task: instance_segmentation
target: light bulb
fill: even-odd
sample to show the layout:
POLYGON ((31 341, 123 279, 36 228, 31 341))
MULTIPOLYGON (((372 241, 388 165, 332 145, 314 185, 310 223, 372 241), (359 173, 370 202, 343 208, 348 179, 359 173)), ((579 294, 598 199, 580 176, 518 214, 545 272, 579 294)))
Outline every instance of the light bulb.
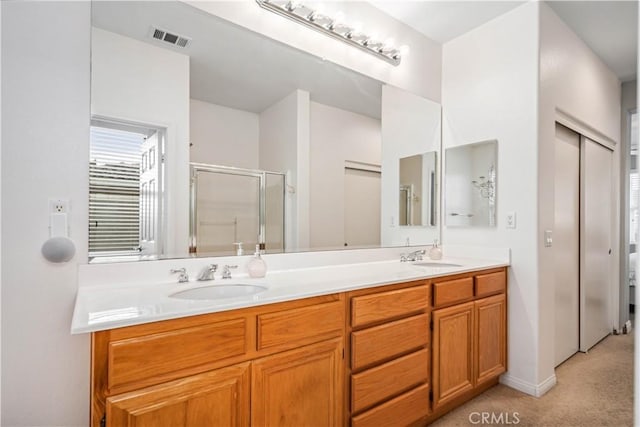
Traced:
POLYGON ((399 51, 402 56, 403 56, 407 55, 410 51, 410 47, 407 45, 403 45, 399 47, 399 51))
POLYGON ((299 0, 290 0, 286 5, 285 7, 289 12, 293 12, 299 5, 299 0))

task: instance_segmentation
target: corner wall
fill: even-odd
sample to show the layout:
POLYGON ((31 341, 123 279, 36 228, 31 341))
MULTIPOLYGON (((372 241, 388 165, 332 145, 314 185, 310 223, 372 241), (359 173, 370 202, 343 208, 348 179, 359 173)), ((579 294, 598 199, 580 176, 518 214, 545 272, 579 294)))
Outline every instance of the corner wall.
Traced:
POLYGON ((292 220, 285 223, 285 252, 307 248, 309 244, 309 122, 310 99, 309 93, 301 90, 297 90, 259 114, 259 169, 286 173, 285 217, 292 220))
MULTIPOLYGON (((440 238, 437 227, 399 226, 399 192, 400 182, 399 159, 432 151, 439 151, 441 138, 441 105, 412 93, 386 84, 382 89, 382 118, 381 122, 382 142, 381 211, 381 236, 382 246, 404 246, 408 238, 411 245, 424 245, 433 243, 434 239, 440 238)), ((437 159, 438 169, 442 163, 437 159)), ((439 184, 442 188, 442 179, 439 184)))
POLYGON ((381 161, 381 144, 380 121, 366 116, 315 102, 310 102, 310 248, 339 248, 345 243, 345 184, 345 161, 361 162, 379 166, 381 161))
POLYGON ((192 145, 190 151, 190 162, 254 169, 258 169, 259 137, 259 114, 243 111, 194 99, 190 99, 190 141, 192 145))
MULTIPOLYGON (((538 223, 535 239, 539 261, 538 269, 540 341, 538 351, 539 381, 554 375, 555 335, 555 288, 553 247, 549 248, 543 246, 543 232, 554 228, 554 205, 555 183, 554 174, 548 171, 555 171, 555 122, 561 115, 570 118, 595 135, 596 140, 608 139, 616 144, 613 156, 614 160, 613 170, 615 187, 612 192, 619 197, 620 143, 620 83, 617 78, 587 46, 569 28, 548 5, 540 2, 540 76, 538 114, 538 139, 537 198, 538 223)), ((612 262, 613 272, 612 283, 619 284, 619 245, 616 240, 612 244, 614 258, 612 262)), ((612 217, 617 221, 620 217, 620 197, 613 204, 612 217)), ((612 236, 618 240, 620 227, 617 223, 612 226, 612 236)), ((617 323, 617 312, 613 314, 617 323)))
POLYGON ((464 228, 443 227, 443 240, 446 245, 473 245, 511 248, 511 266, 509 270, 508 311, 509 324, 508 333, 508 373, 502 377, 504 383, 530 394, 541 394, 540 385, 546 378, 539 372, 539 315, 537 244, 537 159, 538 34, 538 3, 531 1, 443 45, 443 149, 469 143, 497 139, 498 143, 496 227, 464 228), (517 212, 517 229, 506 229, 504 218, 508 211, 517 212))
POLYGON ((1 2, 2 14, 2 182, 2 278, 2 426, 86 426, 89 421, 89 397, 90 340, 88 335, 70 336, 71 318, 77 286, 77 264, 86 263, 88 234, 88 153, 90 97, 90 2, 1 2), (70 199, 69 229, 71 239, 76 243, 76 255, 69 263, 52 265, 41 256, 40 247, 48 237, 48 200, 52 197, 70 199))

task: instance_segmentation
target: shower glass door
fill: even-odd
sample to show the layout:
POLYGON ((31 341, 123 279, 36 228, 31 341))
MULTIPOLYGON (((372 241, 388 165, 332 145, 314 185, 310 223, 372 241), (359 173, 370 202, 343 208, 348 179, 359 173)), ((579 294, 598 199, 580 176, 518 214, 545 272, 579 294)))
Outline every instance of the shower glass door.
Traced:
POLYGON ((245 253, 253 253, 256 245, 261 243, 268 253, 284 252, 284 175, 270 172, 197 164, 191 164, 191 239, 190 252, 202 255, 220 256, 237 254, 238 247, 241 245, 245 253))

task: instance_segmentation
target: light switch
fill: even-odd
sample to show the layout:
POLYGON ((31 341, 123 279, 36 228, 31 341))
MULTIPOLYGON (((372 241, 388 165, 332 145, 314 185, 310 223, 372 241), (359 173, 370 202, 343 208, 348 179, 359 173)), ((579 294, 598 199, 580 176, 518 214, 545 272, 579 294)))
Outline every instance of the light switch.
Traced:
POLYGON ((506 228, 515 229, 516 227, 516 212, 510 211, 512 212, 507 212, 506 217, 506 228))
POLYGON ((552 235, 552 230, 545 230, 544 233, 544 246, 547 247, 552 247, 553 240, 552 235))

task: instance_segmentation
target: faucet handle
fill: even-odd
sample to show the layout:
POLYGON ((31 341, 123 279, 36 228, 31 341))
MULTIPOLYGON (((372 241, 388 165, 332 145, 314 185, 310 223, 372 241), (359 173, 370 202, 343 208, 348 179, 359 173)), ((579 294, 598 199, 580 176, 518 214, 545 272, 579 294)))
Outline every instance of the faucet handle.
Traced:
POLYGON ((408 261, 407 254, 401 254, 400 257, 400 262, 406 262, 408 261))
POLYGON ((218 265, 216 264, 209 264, 204 267, 199 274, 197 278, 198 281, 205 281, 214 280, 214 274, 217 270, 218 265))
POLYGON ((179 274, 178 281, 178 283, 184 283, 189 281, 189 277, 187 273, 186 272, 186 268, 182 267, 184 268, 172 269, 170 271, 171 274, 179 274))
POLYGON ((234 269, 238 267, 238 265, 225 265, 223 266, 222 279, 231 279, 232 277, 230 269, 234 269))

